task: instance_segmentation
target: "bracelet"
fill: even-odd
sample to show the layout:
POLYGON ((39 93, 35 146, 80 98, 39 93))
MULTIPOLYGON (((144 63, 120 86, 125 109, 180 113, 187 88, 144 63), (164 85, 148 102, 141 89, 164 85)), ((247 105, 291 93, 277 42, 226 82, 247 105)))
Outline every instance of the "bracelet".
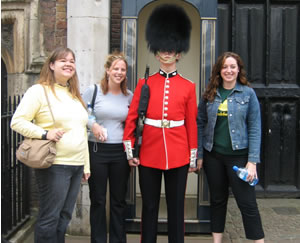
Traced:
POLYGON ((255 165, 258 163, 256 162, 249 162, 255 165))

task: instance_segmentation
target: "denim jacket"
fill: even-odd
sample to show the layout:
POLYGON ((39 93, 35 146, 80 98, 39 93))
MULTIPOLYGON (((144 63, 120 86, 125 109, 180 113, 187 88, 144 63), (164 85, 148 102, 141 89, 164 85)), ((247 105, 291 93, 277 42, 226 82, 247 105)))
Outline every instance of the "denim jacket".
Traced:
MULTIPOLYGON (((243 149, 248 148, 248 161, 260 163, 261 131, 261 118, 259 102, 253 89, 237 82, 235 87, 231 93, 227 96, 228 108, 228 121, 231 140, 233 150, 243 149)), ((198 159, 203 159, 203 148, 210 152, 213 148, 214 130, 217 119, 217 114, 218 108, 222 101, 218 90, 215 98, 212 102, 201 99, 198 108, 198 115, 197 119, 198 131, 198 159)))

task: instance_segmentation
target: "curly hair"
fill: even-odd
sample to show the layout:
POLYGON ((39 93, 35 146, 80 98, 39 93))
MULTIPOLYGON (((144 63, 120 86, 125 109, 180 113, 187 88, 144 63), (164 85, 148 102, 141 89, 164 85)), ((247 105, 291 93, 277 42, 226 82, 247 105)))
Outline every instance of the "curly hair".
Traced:
MULTIPOLYGON (((44 64, 40 73, 40 77, 37 81, 38 84, 46 85, 50 87, 55 96, 56 96, 54 85, 56 82, 54 74, 54 72, 50 67, 50 65, 56 63, 54 62, 58 60, 64 58, 69 54, 73 55, 74 62, 75 60, 75 55, 73 51, 71 49, 63 47, 57 47, 57 48, 53 50, 48 58, 44 64)), ((84 102, 82 99, 79 88, 79 82, 78 77, 76 72, 75 70, 75 74, 68 80, 68 88, 73 98, 77 98, 81 103, 85 108, 85 106, 84 102)))
POLYGON ((242 61, 241 57, 237 54, 232 52, 224 52, 223 54, 219 56, 214 66, 213 65, 212 73, 211 77, 210 77, 208 85, 203 95, 204 100, 211 101, 213 101, 217 93, 217 88, 221 85, 223 81, 221 75, 221 70, 223 66, 226 59, 230 57, 234 58, 236 61, 239 68, 239 72, 238 75, 237 80, 240 84, 250 86, 250 84, 247 79, 243 61, 242 61))
MULTIPOLYGON (((113 52, 112 54, 108 55, 106 62, 104 66, 105 67, 105 71, 103 77, 100 82, 101 87, 103 94, 107 94, 108 92, 108 76, 106 71, 112 67, 115 63, 116 60, 123 60, 126 65, 126 72, 128 69, 128 63, 123 53, 119 52, 113 52)), ((124 95, 128 95, 129 94, 127 88, 127 77, 125 77, 125 78, 121 83, 121 90, 124 95)))

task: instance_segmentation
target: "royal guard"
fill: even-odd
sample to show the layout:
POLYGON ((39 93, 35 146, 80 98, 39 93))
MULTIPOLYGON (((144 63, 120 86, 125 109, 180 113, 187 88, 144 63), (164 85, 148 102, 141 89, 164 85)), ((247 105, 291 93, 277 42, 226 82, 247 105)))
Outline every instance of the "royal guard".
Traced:
POLYGON ((184 243, 184 200, 188 171, 196 171, 197 137, 197 126, 196 122, 197 108, 195 84, 181 76, 176 69, 176 62, 180 60, 181 54, 188 51, 191 28, 190 19, 182 8, 175 5, 166 4, 155 8, 148 20, 146 28, 146 38, 149 48, 161 65, 159 71, 149 76, 147 83, 150 93, 147 110, 145 115, 141 146, 139 156, 134 153, 135 138, 138 116, 138 112, 142 88, 146 80, 141 78, 136 87, 125 125, 123 140, 130 166, 139 168, 139 181, 142 198, 142 210, 141 243, 155 243, 157 236, 157 227, 162 175, 164 175, 168 218, 168 235, 170 243, 184 243))

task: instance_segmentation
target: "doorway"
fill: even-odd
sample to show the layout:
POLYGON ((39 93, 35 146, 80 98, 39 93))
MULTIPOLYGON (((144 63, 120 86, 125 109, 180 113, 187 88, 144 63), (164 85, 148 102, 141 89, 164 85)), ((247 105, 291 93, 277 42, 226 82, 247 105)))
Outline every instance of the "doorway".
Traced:
MULTIPOLYGON (((121 49, 127 56, 129 64, 128 73, 129 86, 133 92, 139 78, 143 78, 146 65, 150 66, 150 74, 156 73, 159 69, 159 65, 153 54, 147 50, 147 44, 145 40, 145 27, 149 16, 153 9, 159 5, 167 3, 175 4, 181 6, 186 11, 190 18, 192 23, 192 28, 189 52, 184 55, 177 65, 178 71, 181 75, 195 83, 198 100, 204 88, 207 78, 211 71, 212 64, 215 59, 215 27, 217 3, 213 1, 206 5, 201 1, 160 0, 154 1, 141 0, 138 4, 133 0, 129 5, 128 1, 123 1, 122 6, 122 26, 121 49), (211 10, 215 7, 215 11, 211 10)), ((209 202, 208 189, 204 175, 200 174, 191 173, 188 177, 186 193, 185 208, 185 229, 186 233, 210 233, 209 202)), ((127 200, 128 207, 127 222, 127 232, 139 232, 141 219, 141 196, 138 181, 138 174, 137 170, 133 169, 130 179, 127 200)), ((164 190, 164 184, 162 183, 159 217, 158 232, 163 233, 167 232, 167 214, 164 190)))

